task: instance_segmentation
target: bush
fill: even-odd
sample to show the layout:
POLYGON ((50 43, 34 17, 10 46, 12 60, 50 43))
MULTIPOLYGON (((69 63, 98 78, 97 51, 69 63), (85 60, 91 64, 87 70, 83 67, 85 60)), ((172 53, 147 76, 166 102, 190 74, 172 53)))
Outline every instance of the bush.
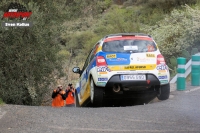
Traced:
POLYGON ((152 26, 148 29, 149 26, 145 27, 144 28, 143 30, 147 29, 149 30, 145 30, 152 35, 157 43, 161 51, 164 55, 167 61, 169 62, 170 57, 173 56, 177 57, 181 55, 182 50, 192 51, 190 50, 195 47, 199 49, 200 37, 200 32, 199 34, 200 28, 200 10, 197 8, 194 9, 187 5, 185 7, 184 5, 184 10, 178 10, 176 9, 172 11, 170 15, 166 15, 165 19, 157 23, 157 25, 153 26, 152 26))
MULTIPOLYGON (((0 92, 0 96, 3 100, 5 102, 9 104, 40 105, 41 101, 50 84, 54 80, 54 76, 51 75, 54 69, 61 70, 62 64, 59 57, 57 54, 60 49, 58 43, 55 39, 59 34, 60 31, 58 22, 55 26, 53 20, 49 21, 52 17, 48 15, 50 8, 41 9, 38 5, 32 2, 27 3, 29 4, 21 3, 26 7, 32 10, 32 14, 29 20, 31 22, 33 22, 33 26, 28 28, 10 27, 6 28, 0 27, 0 47, 1 45, 0 54, 0 85, 1 83, 0 92)), ((3 16, 3 12, 1 10, 0 15, 3 16)), ((0 20, 0 23, 4 21, 7 20, 0 20)))
POLYGON ((182 5, 189 4, 187 5, 196 4, 197 0, 161 0, 163 1, 159 0, 149 0, 146 6, 149 8, 157 8, 161 9, 165 12, 168 13, 174 9, 174 8, 178 8, 182 6, 182 5))
POLYGON ((101 26, 96 27, 94 30, 94 32, 101 36, 104 35, 115 33, 126 32, 138 32, 140 31, 139 27, 139 23, 137 21, 137 14, 133 8, 120 8, 117 6, 113 6, 109 11, 108 13, 104 15, 99 24, 101 26))

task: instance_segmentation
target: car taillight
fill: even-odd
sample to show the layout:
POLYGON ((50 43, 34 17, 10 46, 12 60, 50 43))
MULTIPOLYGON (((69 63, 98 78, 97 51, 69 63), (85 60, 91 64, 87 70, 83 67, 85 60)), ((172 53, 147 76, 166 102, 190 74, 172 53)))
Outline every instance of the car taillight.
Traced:
POLYGON ((97 66, 107 66, 107 64, 105 58, 102 56, 97 56, 96 63, 97 66))
POLYGON ((165 61, 164 57, 160 54, 158 55, 157 56, 157 65, 160 64, 166 64, 165 61))

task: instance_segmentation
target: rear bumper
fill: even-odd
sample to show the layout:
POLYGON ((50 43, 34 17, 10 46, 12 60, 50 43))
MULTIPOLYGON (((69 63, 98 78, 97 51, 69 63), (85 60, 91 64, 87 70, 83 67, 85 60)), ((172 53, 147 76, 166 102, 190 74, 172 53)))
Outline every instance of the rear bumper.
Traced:
POLYGON ((146 87, 154 85, 160 85, 160 82, 156 76, 152 74, 146 74, 146 81, 121 81, 120 76, 121 75, 115 75, 110 78, 106 85, 106 87, 112 87, 116 84, 120 84, 122 88, 126 88, 127 86, 127 88, 135 86, 135 87, 140 86, 146 86, 146 87))
POLYGON ((156 76, 152 74, 146 74, 146 80, 144 81, 121 81, 120 76, 121 75, 115 75, 112 77, 110 79, 107 83, 105 89, 105 98, 118 99, 126 98, 147 97, 152 94, 156 95, 157 94, 160 87, 160 82, 156 76), (120 91, 116 92, 113 89, 116 85, 120 87, 120 91))

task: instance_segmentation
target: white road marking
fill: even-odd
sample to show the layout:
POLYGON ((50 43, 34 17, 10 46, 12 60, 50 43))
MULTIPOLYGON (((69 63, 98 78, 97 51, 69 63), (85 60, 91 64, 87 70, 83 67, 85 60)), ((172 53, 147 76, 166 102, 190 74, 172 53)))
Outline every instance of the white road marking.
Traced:
POLYGON ((2 111, 0 107, 0 120, 6 113, 6 111, 2 111))
POLYGON ((189 93, 200 89, 200 87, 199 87, 185 91, 185 93, 189 93))
MULTIPOLYGON (((156 130, 158 129, 149 130, 141 129, 142 130, 137 129, 139 130, 127 129, 116 129, 108 128, 104 129, 100 128, 101 129, 97 128, 87 128, 73 127, 53 126, 49 126, 50 128, 59 129, 63 129, 63 130, 67 129, 73 131, 73 130, 83 132, 92 131, 96 132, 94 131, 109 132, 114 132, 112 133, 118 132, 122 132, 122 133, 126 132, 130 132, 130 133, 134 132, 149 133, 159 133, 174 132, 185 132, 185 130, 180 130, 182 129, 177 130, 176 128, 176 130, 170 129, 164 130, 162 129, 158 130, 160 129, 156 130)), ((190 131, 198 132, 199 131, 193 130, 190 131)))

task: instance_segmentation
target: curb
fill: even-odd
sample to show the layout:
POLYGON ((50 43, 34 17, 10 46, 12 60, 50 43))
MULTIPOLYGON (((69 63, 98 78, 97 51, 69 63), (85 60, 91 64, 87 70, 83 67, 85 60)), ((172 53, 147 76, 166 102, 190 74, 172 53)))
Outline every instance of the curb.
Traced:
POLYGON ((186 82, 186 89, 184 90, 177 90, 176 87, 176 83, 170 83, 170 92, 177 91, 183 91, 188 92, 189 91, 198 90, 198 89, 200 86, 193 86, 192 87, 191 82, 186 82))
POLYGON ((176 91, 176 83, 170 83, 170 92, 175 91, 176 91))

